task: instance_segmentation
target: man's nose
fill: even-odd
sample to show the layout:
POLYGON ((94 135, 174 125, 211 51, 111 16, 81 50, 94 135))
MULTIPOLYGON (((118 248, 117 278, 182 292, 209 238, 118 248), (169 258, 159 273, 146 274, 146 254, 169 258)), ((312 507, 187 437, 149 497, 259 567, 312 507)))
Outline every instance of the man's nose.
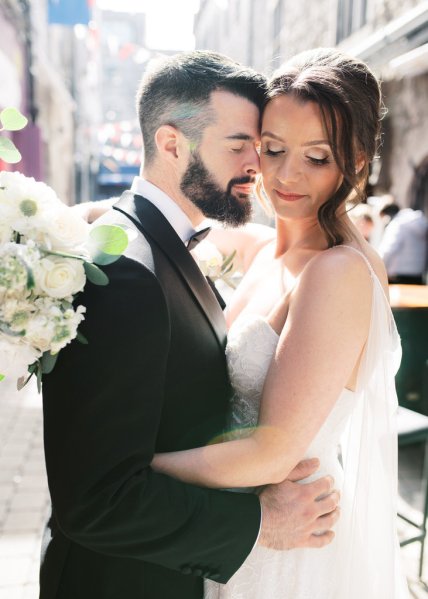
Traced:
POLYGON ((260 161, 259 154, 255 148, 251 153, 246 162, 244 166, 244 170, 246 174, 250 176, 254 176, 260 173, 260 161))

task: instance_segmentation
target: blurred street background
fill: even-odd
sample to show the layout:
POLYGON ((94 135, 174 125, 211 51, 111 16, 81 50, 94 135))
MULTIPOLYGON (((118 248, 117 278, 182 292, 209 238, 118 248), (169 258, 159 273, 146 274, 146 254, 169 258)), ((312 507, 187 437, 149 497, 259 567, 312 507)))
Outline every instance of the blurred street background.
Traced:
MULTIPOLYGON (((425 230, 425 242, 415 254, 419 270, 408 274, 426 284, 426 238, 428 210, 428 0, 199 0, 0 0, 0 110, 13 105, 29 118, 27 128, 8 134, 22 153, 22 161, 15 165, 0 162, 0 170, 16 170, 49 184, 67 205, 116 196, 129 187, 142 162, 142 146, 135 108, 136 89, 151 59, 194 48, 219 51, 268 75, 281 63, 299 51, 319 46, 336 46, 366 61, 381 80, 387 113, 383 121, 383 140, 380 155, 371 168, 367 203, 353 212, 365 235, 381 252, 387 264, 400 231, 409 226, 412 240, 425 230), (395 204, 395 212, 382 213, 384 207, 395 204)), ((40 536, 49 505, 44 466, 41 399, 32 385, 18 393, 3 381, 0 388, 0 599, 36 599, 40 536)), ((391 287, 394 313, 403 342, 403 362, 396 379, 400 405, 428 416, 428 286, 419 284, 418 289, 399 285, 391 287)), ((400 509, 421 522, 425 488, 422 481, 423 447, 415 444, 400 448, 400 509)), ((413 597, 428 599, 428 588, 418 578, 419 542, 401 548, 413 597)), ((256 206, 255 220, 270 222, 256 206)), ((422 578, 428 581, 428 555, 422 578)), ((404 538, 409 534, 408 526, 400 524, 404 538)))

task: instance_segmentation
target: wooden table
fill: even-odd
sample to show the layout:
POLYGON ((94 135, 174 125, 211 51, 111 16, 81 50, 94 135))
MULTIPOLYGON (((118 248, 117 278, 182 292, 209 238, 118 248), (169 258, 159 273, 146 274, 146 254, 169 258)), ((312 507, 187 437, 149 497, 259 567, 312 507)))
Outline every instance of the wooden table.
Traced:
POLYGON ((428 285, 406 285, 394 284, 389 286, 390 299, 391 307, 396 308, 428 308, 428 285))

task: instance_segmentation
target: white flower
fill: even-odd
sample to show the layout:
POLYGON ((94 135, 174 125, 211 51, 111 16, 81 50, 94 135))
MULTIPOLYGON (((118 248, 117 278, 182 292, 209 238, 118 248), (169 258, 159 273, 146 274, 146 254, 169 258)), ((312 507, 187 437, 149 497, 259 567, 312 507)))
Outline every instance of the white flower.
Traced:
POLYGON ((26 327, 26 332, 25 337, 26 341, 38 349, 42 352, 51 351, 51 353, 57 353, 71 341, 76 337, 78 326, 83 319, 86 308, 83 306, 78 306, 75 311, 73 307, 63 308, 61 302, 47 297, 39 298, 34 302, 37 312, 31 316, 26 327))
POLYGON ((192 252, 197 262, 199 267, 205 276, 208 276, 214 280, 220 277, 222 272, 223 256, 217 248, 211 241, 203 240, 194 248, 192 252))
POLYGON ((0 302, 3 302, 6 298, 11 297, 19 298, 28 295, 29 291, 28 287, 34 265, 36 264, 40 256, 36 248, 31 244, 27 246, 10 242, 0 246, 0 302))
POLYGON ((25 338, 26 342, 43 353, 50 350, 55 332, 54 322, 48 319, 45 314, 36 314, 31 318, 27 324, 25 338))
POLYGON ((13 230, 12 229, 9 225, 4 222, 0 222, 0 244, 3 244, 11 241, 12 237, 13 230))
POLYGON ((86 281, 86 277, 83 264, 81 260, 66 258, 54 255, 48 255, 40 261, 39 265, 35 269, 35 278, 37 291, 41 291, 47 295, 54 298, 65 298, 78 292, 83 289, 86 281))
POLYGON ((75 250, 87 242, 89 238, 90 225, 76 213, 65 206, 54 212, 47 223, 46 232, 50 245, 50 249, 57 250, 75 250))
POLYGON ((19 233, 31 239, 34 235, 39 236, 50 217, 52 211, 63 205, 57 197, 54 191, 42 182, 37 182, 33 179, 16 172, 2 172, 0 174, 0 221, 19 233))
POLYGON ((26 375, 28 366, 36 361, 40 357, 41 353, 34 348, 20 341, 15 341, 11 338, 0 333, 0 374, 7 378, 16 379, 26 375))
POLYGON ((7 297, 2 303, 0 307, 0 320, 8 326, 10 330, 17 333, 25 330, 26 325, 31 314, 35 311, 35 307, 33 303, 27 299, 19 299, 11 297, 7 297))
POLYGON ((84 314, 87 308, 83 306, 79 306, 74 310, 70 308, 63 313, 61 319, 57 319, 56 326, 55 336, 52 343, 51 352, 56 353, 58 352, 76 337, 79 324, 84 320, 84 314))

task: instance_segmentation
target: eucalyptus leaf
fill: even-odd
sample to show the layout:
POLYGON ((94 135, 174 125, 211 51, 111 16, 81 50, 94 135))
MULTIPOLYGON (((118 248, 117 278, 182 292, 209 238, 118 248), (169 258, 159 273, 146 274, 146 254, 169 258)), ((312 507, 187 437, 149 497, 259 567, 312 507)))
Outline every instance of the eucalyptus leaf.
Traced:
POLYGON ((64 311, 72 308, 73 306, 74 305, 70 302, 66 300, 62 300, 61 303, 61 307, 64 311))
POLYGON ((44 254, 49 255, 53 255, 62 257, 75 259, 85 261, 89 260, 88 259, 88 257, 82 255, 72 254, 67 252, 50 250, 46 250, 45 252, 44 250, 44 254))
POLYGON ((84 266, 86 275, 89 281, 97 285, 108 285, 109 280, 106 274, 99 268, 94 264, 85 261, 84 266))
POLYGON ((15 131, 23 129, 28 123, 28 119, 20 113, 17 109, 10 107, 11 108, 6 108, 0 112, 0 121, 4 129, 8 131, 15 131))
POLYGON ((13 164, 19 162, 22 158, 20 153, 11 140, 5 137, 0 137, 0 159, 8 163, 13 164))
POLYGON ((117 226, 121 227, 123 229, 127 232, 128 242, 130 242, 137 238, 138 237, 138 233, 135 229, 130 227, 130 226, 123 224, 118 224, 117 226))
POLYGON ((58 353, 56 354, 52 354, 48 351, 44 352, 40 360, 41 366, 41 370, 43 374, 49 374, 53 369, 56 363, 58 357, 58 353))
POLYGON ((90 238, 91 242, 90 251, 92 256, 96 255, 100 252, 111 255, 120 256, 124 251, 128 244, 128 236, 126 232, 122 227, 115 225, 100 225, 93 228, 90 232, 90 238))
POLYGON ((92 258, 93 259, 93 263, 102 266, 108 265, 113 263, 119 259, 121 255, 114 255, 105 253, 100 251, 101 252, 96 253, 92 258))
POLYGON ((42 369, 40 363, 37 370, 37 385, 38 393, 41 393, 42 385, 42 369))
POLYGON ((226 257, 222 265, 223 270, 225 268, 232 262, 236 255, 236 250, 235 250, 227 257, 226 257))

